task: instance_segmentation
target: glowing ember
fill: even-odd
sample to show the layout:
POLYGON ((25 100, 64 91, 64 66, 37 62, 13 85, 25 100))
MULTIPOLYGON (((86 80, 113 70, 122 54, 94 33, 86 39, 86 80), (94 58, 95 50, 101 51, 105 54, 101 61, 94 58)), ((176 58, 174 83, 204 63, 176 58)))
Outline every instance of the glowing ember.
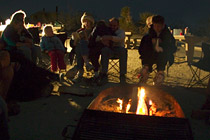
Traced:
POLYGON ((144 115, 148 115, 147 107, 145 101, 145 89, 143 88, 138 88, 138 104, 136 112, 136 114, 144 115))

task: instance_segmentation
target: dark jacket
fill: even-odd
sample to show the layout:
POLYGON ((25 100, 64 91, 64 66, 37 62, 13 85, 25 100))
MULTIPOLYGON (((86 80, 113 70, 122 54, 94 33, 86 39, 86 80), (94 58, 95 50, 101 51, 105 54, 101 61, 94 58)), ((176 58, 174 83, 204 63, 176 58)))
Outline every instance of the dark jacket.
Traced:
MULTIPOLYGON (((89 41, 89 48, 95 48, 93 47, 103 46, 103 45, 100 41, 96 42, 96 39, 98 36, 101 37, 105 35, 115 35, 111 29, 106 25, 104 21, 99 21, 95 27, 94 28, 91 34, 89 41)), ((110 42, 110 46, 112 46, 113 42, 110 42)))
POLYGON ((173 53, 175 53, 177 48, 175 44, 175 40, 173 36, 168 29, 168 28, 166 25, 158 37, 155 31, 154 30, 152 25, 150 29, 149 28, 149 33, 142 38, 141 43, 138 49, 140 56, 141 59, 151 59, 151 58, 155 59, 158 55, 157 51, 156 53, 154 47, 152 43, 152 38, 158 38, 162 41, 159 44, 159 46, 163 48, 163 52, 165 56, 166 54, 167 61, 169 61, 170 65, 172 65, 174 61, 174 58, 173 53))

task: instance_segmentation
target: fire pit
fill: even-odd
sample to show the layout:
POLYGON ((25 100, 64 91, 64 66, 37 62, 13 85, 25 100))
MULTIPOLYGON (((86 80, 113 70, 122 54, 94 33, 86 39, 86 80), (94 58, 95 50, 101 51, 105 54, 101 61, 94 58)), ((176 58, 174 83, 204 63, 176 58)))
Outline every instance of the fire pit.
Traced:
POLYGON ((115 87, 109 88, 101 92, 89 106, 88 109, 105 111, 122 113, 146 115, 152 116, 173 117, 183 118, 185 117, 183 112, 180 106, 173 96, 159 89, 155 88, 151 86, 138 87, 132 86, 122 86, 120 87, 115 87))
POLYGON ((74 140, 82 139, 95 140, 100 139, 107 140, 112 139, 116 140, 129 139, 133 140, 144 139, 166 139, 164 140, 173 139, 175 140, 180 139, 193 139, 189 123, 185 117, 183 112, 180 106, 176 100, 169 94, 163 91, 153 87, 149 86, 140 87, 130 86, 120 86, 118 87, 113 87, 102 91, 92 102, 89 106, 84 112, 76 129, 73 138, 74 140))

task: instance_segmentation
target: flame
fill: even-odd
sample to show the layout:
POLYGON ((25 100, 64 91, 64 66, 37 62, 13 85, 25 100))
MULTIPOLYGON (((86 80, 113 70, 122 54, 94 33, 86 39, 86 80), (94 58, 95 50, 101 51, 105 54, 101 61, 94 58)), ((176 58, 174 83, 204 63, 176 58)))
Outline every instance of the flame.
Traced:
POLYGON ((129 101, 126 107, 126 113, 128 113, 130 109, 131 105, 131 99, 129 99, 129 101))
MULTIPOLYGON (((137 104, 136 114, 143 115, 148 115, 152 116, 156 111, 156 107, 154 103, 153 104, 152 100, 149 100, 147 104, 145 98, 145 88, 140 87, 138 88, 137 97, 138 97, 137 104)), ((123 99, 117 98, 117 101, 115 101, 119 104, 118 109, 120 113, 121 111, 121 113, 125 111, 125 113, 135 113, 129 111, 131 107, 131 99, 129 99, 127 105, 123 105, 124 102, 123 99), (123 106, 125 107, 123 110, 123 106)))
POLYGON ((152 105, 152 101, 150 99, 149 101, 149 105, 152 105))
POLYGON ((138 98, 138 103, 137 107, 136 114, 144 115, 148 115, 147 108, 145 101, 145 89, 143 88, 138 88, 138 96, 137 94, 138 98))
POLYGON ((151 100, 149 100, 149 107, 150 105, 149 112, 149 116, 152 116, 153 115, 153 111, 151 107, 152 107, 152 103, 153 104, 151 100))
POLYGON ((119 98, 117 99, 117 103, 119 103, 119 110, 122 111, 123 100, 119 98))

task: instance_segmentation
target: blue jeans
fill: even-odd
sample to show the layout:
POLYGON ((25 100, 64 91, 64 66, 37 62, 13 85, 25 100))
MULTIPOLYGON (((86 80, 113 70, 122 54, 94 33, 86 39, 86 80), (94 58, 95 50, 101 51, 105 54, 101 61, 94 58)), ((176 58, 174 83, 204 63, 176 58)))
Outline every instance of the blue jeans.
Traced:
POLYGON ((123 75, 127 73, 127 49, 123 47, 121 47, 115 46, 111 48, 107 47, 102 48, 101 53, 101 61, 102 69, 102 73, 107 73, 108 71, 109 58, 116 57, 120 58, 119 59, 120 67, 120 74, 123 75))
POLYGON ((8 121, 7 110, 7 106, 5 102, 0 95, 0 138, 3 140, 9 140, 9 136, 8 125, 8 121))
POLYGON ((77 66, 78 71, 79 70, 83 70, 84 62, 82 55, 83 56, 89 56, 89 54, 88 41, 84 40, 81 40, 77 45, 75 49, 76 56, 77 66))
POLYGON ((37 62, 37 58, 41 59, 41 50, 39 46, 37 46, 33 45, 32 48, 26 47, 28 46, 21 46, 16 48, 28 59, 35 63, 37 62))

